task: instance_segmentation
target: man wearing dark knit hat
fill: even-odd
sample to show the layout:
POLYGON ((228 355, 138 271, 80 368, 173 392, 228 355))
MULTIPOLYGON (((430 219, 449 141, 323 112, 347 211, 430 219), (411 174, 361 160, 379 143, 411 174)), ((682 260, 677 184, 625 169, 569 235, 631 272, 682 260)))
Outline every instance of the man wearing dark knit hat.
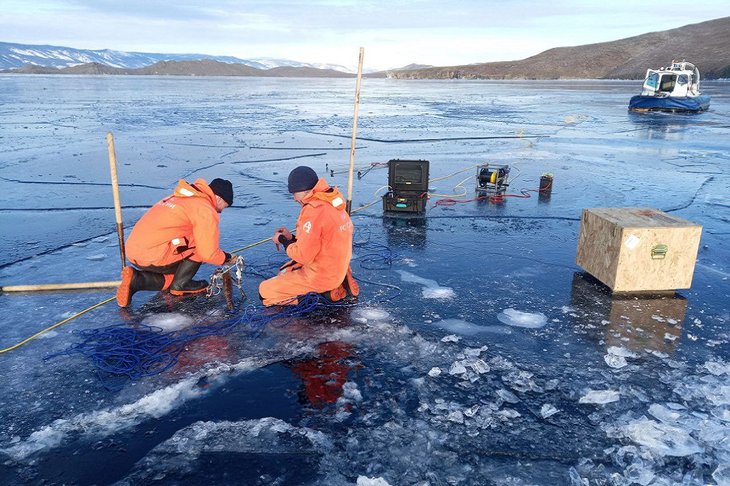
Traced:
POLYGON ((302 207, 296 225, 296 237, 285 227, 277 229, 272 238, 278 250, 281 244, 291 261, 284 265, 276 276, 260 283, 259 294, 264 305, 296 304, 299 296, 312 292, 324 294, 332 300, 340 300, 348 295, 358 296, 359 290, 349 267, 352 254, 353 225, 345 208, 345 199, 337 188, 331 187, 309 167, 301 166, 291 171, 288 178, 288 190, 302 207))
POLYGON ((141 290, 168 290, 175 295, 195 294, 206 291, 209 282, 202 280, 192 280, 202 263, 218 265, 235 262, 236 257, 219 249, 219 214, 233 203, 233 187, 230 181, 217 178, 208 183, 203 179, 198 179, 192 185, 181 179, 173 194, 161 200, 146 212, 134 226, 125 245, 127 259, 136 267, 125 267, 122 271, 122 282, 117 291, 117 303, 123 307, 128 306, 134 293, 141 290))

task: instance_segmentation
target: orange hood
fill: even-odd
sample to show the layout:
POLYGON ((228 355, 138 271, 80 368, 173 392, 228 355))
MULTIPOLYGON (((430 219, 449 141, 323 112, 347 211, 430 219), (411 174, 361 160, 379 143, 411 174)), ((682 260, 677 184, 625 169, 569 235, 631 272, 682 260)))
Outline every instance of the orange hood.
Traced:
POLYGON ((345 210, 346 205, 344 196, 342 194, 336 187, 330 187, 324 178, 320 178, 315 186, 307 197, 302 200, 302 204, 311 204, 316 206, 318 201, 322 201, 330 204, 338 210, 345 210))
POLYGON ((206 199, 216 208, 216 202, 215 195, 204 179, 200 178, 190 185, 187 181, 180 179, 174 191, 173 195, 177 197, 197 197, 206 199))

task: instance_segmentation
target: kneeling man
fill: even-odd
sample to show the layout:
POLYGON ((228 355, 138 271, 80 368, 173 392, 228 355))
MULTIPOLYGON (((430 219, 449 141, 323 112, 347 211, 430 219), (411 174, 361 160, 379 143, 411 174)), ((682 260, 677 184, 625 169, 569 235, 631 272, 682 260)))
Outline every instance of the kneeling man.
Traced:
POLYGON ((353 225, 347 211, 344 197, 336 188, 330 187, 324 179, 320 179, 311 167, 301 166, 291 171, 288 178, 288 190, 302 207, 296 225, 296 237, 285 227, 277 229, 272 238, 278 250, 281 244, 292 260, 285 264, 276 276, 262 282, 259 288, 259 293, 264 305, 293 304, 298 302, 297 297, 311 292, 320 293, 335 301, 346 297, 348 291, 354 297, 360 292, 349 268, 352 253, 353 225))

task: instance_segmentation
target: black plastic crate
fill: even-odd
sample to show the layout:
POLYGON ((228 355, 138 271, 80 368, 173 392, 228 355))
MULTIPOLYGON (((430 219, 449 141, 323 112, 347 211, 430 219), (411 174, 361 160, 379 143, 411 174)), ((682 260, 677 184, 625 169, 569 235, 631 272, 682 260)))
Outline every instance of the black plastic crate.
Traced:
POLYGON ((389 174, 388 183, 390 190, 396 194, 400 194, 404 191, 422 193, 428 192, 429 169, 429 161, 425 160, 407 160, 393 159, 388 161, 389 174))
POLYGON ((393 193, 389 193, 383 196, 383 210, 386 212, 424 213, 425 212, 428 199, 424 194, 402 194, 394 195, 393 193))

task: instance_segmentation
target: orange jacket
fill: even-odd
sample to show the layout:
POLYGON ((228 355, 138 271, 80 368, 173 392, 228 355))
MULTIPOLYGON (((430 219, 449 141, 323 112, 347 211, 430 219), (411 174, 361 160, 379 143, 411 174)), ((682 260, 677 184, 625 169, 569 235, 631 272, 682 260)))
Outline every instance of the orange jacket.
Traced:
POLYGON ((314 288, 333 289, 339 286, 344 280, 352 255, 353 224, 345 209, 345 199, 337 188, 330 188, 325 180, 320 178, 309 197, 305 199, 296 226, 296 241, 286 248, 287 255, 304 267, 300 270, 306 274, 306 280, 312 283, 314 288))
POLYGON ((173 194, 160 201, 148 210, 135 225, 126 242, 126 251, 128 259, 137 266, 165 266, 187 258, 196 261, 220 265, 225 262, 225 254, 219 247, 219 214, 216 209, 216 196, 202 177, 192 185, 181 179, 173 194))

